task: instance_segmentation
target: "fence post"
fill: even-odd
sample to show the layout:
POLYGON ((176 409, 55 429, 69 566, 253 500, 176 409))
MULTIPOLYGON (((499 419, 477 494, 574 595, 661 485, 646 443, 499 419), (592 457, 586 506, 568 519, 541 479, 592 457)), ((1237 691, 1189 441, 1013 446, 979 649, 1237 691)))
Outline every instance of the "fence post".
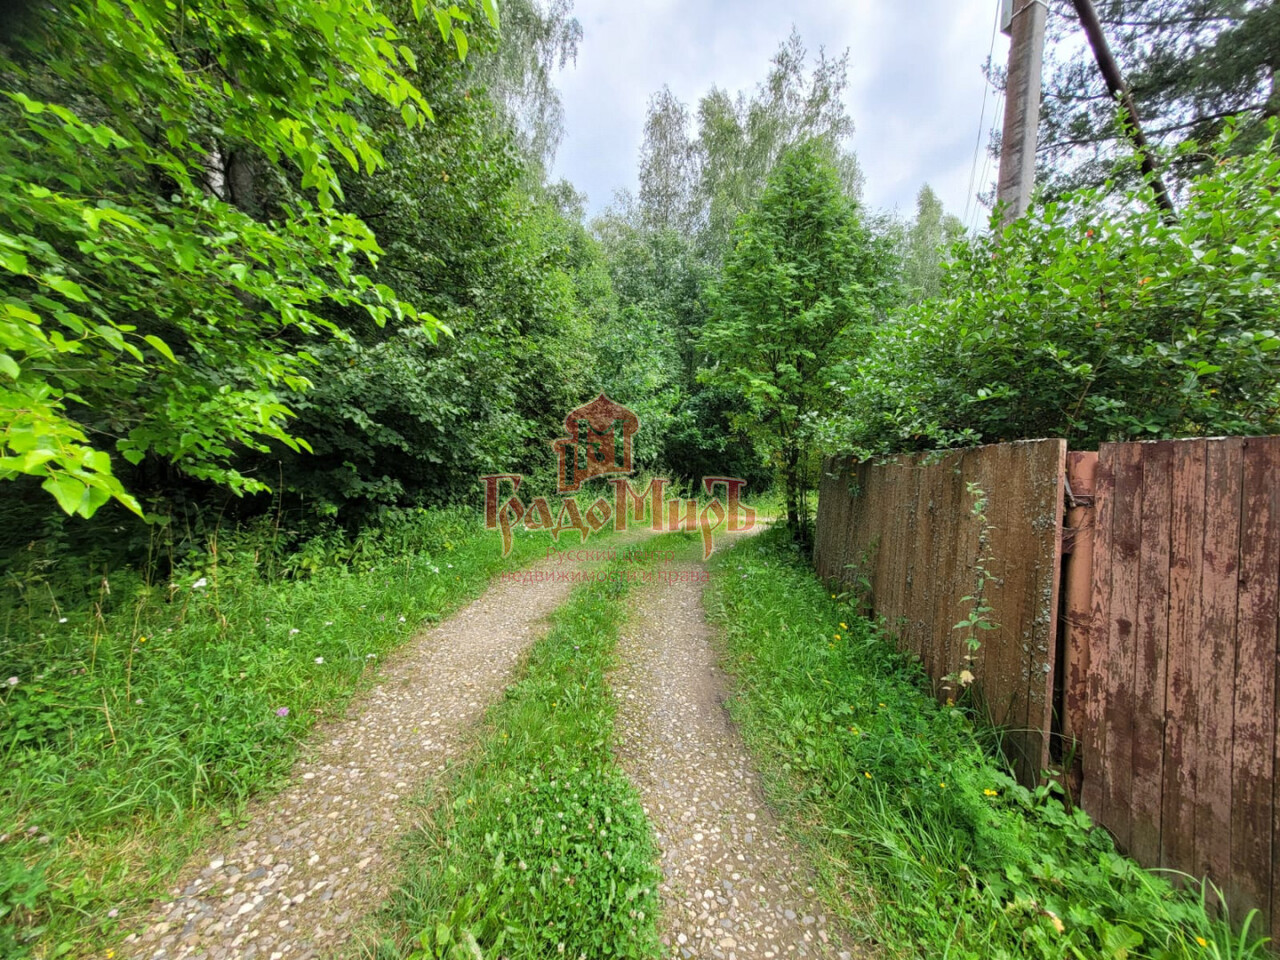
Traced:
POLYGON ((1066 510, 1062 540, 1063 560, 1062 570, 1063 620, 1060 635, 1063 675, 1061 716, 1064 756, 1074 755, 1074 762, 1064 772, 1070 795, 1078 802, 1082 768, 1079 750, 1074 748, 1086 726, 1087 679, 1089 663, 1089 640, 1092 623, 1092 578, 1095 478, 1098 456, 1095 451, 1068 451, 1066 463, 1066 510))

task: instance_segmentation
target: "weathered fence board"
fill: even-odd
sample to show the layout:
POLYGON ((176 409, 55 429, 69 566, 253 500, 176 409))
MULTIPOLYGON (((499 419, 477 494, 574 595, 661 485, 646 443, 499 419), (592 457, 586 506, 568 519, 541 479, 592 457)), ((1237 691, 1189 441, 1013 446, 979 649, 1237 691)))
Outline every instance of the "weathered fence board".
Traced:
POLYGON ((957 693, 952 678, 968 666, 978 678, 978 690, 993 722, 1009 730, 1006 741, 1021 780, 1035 782, 1047 764, 1051 717, 1066 444, 1061 440, 1044 440, 898 458, 882 463, 826 462, 821 487, 815 562, 820 575, 854 584, 865 580, 869 605, 898 637, 903 648, 919 656, 941 699, 957 693), (997 629, 981 632, 981 646, 972 664, 964 659, 968 651, 954 625, 967 617, 972 604, 961 599, 974 593, 975 567, 981 557, 993 576, 985 591, 997 629), (969 482, 989 495, 988 543, 980 549, 981 526, 973 514, 969 482))

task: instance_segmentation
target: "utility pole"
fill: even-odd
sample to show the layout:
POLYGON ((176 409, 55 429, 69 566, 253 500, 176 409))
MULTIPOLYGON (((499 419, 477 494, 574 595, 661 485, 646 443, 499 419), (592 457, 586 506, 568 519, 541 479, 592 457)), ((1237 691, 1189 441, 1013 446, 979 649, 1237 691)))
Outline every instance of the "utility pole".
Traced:
POLYGON ((1006 32, 1010 34, 1011 40, 1006 88, 1006 102, 996 202, 1003 205, 1003 222, 1007 224, 1021 217, 1027 210, 1035 183, 1036 153, 1041 97, 1043 55, 1048 8, 1045 0, 1003 0, 1006 7, 1006 32))

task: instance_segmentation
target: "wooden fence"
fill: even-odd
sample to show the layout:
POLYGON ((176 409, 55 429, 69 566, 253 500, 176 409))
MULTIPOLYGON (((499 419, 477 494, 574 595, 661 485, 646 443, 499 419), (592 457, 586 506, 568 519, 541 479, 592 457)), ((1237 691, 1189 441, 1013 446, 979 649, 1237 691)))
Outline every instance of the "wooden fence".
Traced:
POLYGON ((1091 575, 1091 615, 1086 634, 1078 623, 1068 624, 1067 656, 1085 685, 1068 685, 1065 702, 1067 722, 1082 746, 1081 804, 1139 862, 1209 877, 1222 886, 1236 915, 1256 907, 1273 919, 1273 937, 1280 929, 1280 862, 1272 838, 1280 828, 1280 798, 1276 797, 1277 737, 1276 671, 1280 642, 1280 437, 1103 444, 1098 453, 1091 575))
POLYGON ((1010 754, 1023 781, 1034 782, 1047 764, 1054 674, 1054 635, 1058 597, 1065 440, 1046 440, 989 446, 951 453, 904 456, 882 463, 827 462, 821 482, 815 560, 819 575, 863 585, 875 612, 885 618, 906 648, 920 657, 940 699, 955 694, 953 677, 967 667, 981 680, 980 692, 993 721, 1008 729, 1010 754), (981 645, 972 664, 963 660, 968 651, 954 625, 969 616, 974 602, 961 599, 975 594, 976 566, 982 557, 993 578, 984 591, 997 630, 981 631, 981 645), (976 496, 990 496, 985 546, 981 523, 972 510, 976 496))
POLYGON ((821 575, 865 587, 870 605, 922 660, 940 696, 960 664, 955 624, 968 613, 973 568, 983 555, 968 483, 975 483, 989 498, 990 539, 985 564, 1000 581, 986 594, 999 630, 987 632, 974 670, 993 721, 1020 731, 1012 739, 1020 779, 1035 779, 1048 764, 1051 739, 1080 763, 1072 784, 1083 807, 1140 863, 1208 877, 1221 887, 1236 919, 1257 907, 1280 942, 1280 511, 1280 437, 1103 444, 1097 453, 1067 451, 1061 440, 996 445, 963 452, 905 457, 881 464, 828 461, 822 482, 815 561, 821 575))

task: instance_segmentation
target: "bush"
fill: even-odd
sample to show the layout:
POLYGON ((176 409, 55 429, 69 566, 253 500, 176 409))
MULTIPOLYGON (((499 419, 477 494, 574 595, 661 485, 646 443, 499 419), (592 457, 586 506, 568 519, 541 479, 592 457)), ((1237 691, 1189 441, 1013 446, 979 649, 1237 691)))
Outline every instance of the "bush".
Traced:
POLYGON ((1211 173, 1193 181, 1176 224, 1164 223, 1144 187, 1118 197, 1107 188, 1081 191, 1038 208, 1000 233, 955 249, 941 298, 910 308, 881 330, 867 354, 847 363, 835 386, 847 395, 844 415, 834 423, 828 445, 874 453, 1048 436, 1064 436, 1080 448, 1114 440, 1280 432, 1280 339, 1276 297, 1280 270, 1280 165, 1273 135, 1249 156, 1230 156, 1230 134, 1219 146, 1219 160, 1211 173))

